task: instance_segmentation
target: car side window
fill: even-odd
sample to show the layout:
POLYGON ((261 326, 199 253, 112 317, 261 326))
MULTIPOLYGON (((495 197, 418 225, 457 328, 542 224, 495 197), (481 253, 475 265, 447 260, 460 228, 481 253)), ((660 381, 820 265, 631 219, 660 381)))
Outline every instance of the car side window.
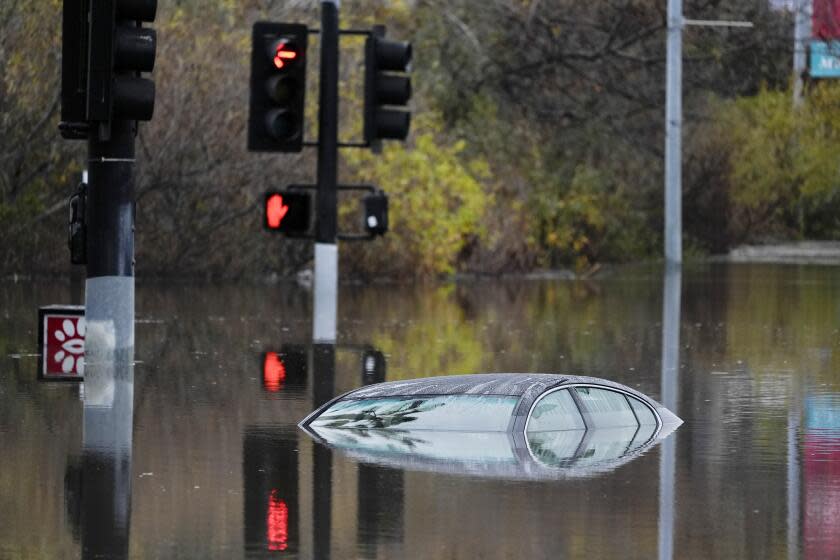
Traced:
POLYGON ((636 414, 638 421, 642 426, 657 425, 657 421, 653 413, 649 407, 634 397, 627 396, 627 399, 636 414))
POLYGON ((639 424, 633 411, 625 396, 621 393, 605 389, 589 387, 575 387, 576 393, 584 408, 584 412, 587 416, 587 422, 591 428, 612 428, 638 426, 639 424))
POLYGON ((550 393, 539 400, 534 408, 528 421, 527 432, 533 432, 568 430, 585 430, 586 427, 580 412, 569 391, 564 389, 550 393))

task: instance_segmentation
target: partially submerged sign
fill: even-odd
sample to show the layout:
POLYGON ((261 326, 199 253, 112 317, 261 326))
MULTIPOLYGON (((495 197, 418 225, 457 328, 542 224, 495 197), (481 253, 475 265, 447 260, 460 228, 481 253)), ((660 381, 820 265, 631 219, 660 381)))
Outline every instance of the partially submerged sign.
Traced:
POLYGON ((84 306, 48 305, 39 308, 38 317, 38 344, 40 355, 38 367, 38 378, 46 380, 84 380, 84 347, 85 329, 84 306))

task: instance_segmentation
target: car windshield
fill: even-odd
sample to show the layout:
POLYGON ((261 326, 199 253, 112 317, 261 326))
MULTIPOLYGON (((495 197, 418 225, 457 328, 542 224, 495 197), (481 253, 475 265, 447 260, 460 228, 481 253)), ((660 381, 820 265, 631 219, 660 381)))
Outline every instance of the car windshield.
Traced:
POLYGON ((478 431, 506 431, 518 397, 512 396, 482 395, 447 395, 443 396, 417 396, 347 399, 336 402, 312 421, 311 426, 329 428, 478 431))

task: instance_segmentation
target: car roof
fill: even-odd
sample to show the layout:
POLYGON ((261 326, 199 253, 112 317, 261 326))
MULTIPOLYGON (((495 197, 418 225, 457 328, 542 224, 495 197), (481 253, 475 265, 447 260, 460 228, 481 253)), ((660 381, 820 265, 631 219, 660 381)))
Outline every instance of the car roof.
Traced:
POLYGON ((319 407, 302 420, 300 425, 305 426, 337 401, 370 398, 445 395, 493 395, 519 397, 519 403, 514 413, 514 417, 524 417, 537 397, 543 393, 558 386, 576 384, 589 384, 611 388, 631 394, 656 409, 664 423, 683 422, 659 403, 646 395, 630 387, 601 378, 559 374, 533 373, 485 373, 447 376, 442 376, 385 382, 361 387, 338 396, 319 407))
POLYGON ((520 396, 531 390, 543 391, 551 387, 565 382, 570 376, 554 374, 527 374, 490 373, 486 374, 476 374, 445 376, 387 382, 366 386, 354 391, 347 396, 354 399, 361 398, 374 398, 394 396, 432 395, 451 395, 458 394, 520 396))
POLYGON ((604 386, 628 392, 648 402, 655 402, 646 395, 630 387, 601 378, 559 374, 533 373, 486 373, 433 377, 385 382, 362 387, 342 396, 351 399, 399 396, 432 395, 452 395, 457 394, 522 396, 526 394, 536 396, 551 388, 563 384, 591 384, 604 386))

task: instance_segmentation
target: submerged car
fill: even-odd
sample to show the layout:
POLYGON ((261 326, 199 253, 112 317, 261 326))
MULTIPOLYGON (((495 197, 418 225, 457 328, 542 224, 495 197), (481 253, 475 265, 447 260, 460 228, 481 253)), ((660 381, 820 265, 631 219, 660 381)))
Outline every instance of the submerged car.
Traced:
POLYGON ((347 452, 358 460, 409 469, 518 478, 533 478, 587 475, 612 469, 628 461, 662 439, 682 423, 678 417, 660 404, 632 388, 600 378, 549 374, 475 374, 389 382, 366 386, 341 395, 317 409, 301 422, 300 426, 317 440, 347 452))

